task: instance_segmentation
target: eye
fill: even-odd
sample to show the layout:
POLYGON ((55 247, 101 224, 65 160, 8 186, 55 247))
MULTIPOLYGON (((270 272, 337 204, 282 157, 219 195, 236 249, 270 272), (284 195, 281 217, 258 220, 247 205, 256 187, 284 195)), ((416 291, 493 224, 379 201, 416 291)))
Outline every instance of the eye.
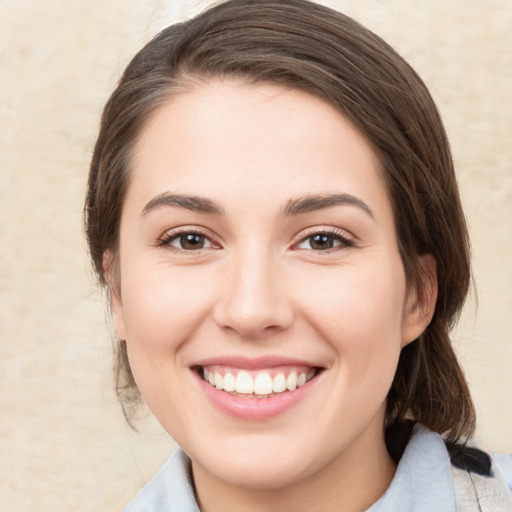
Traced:
POLYGON ((294 248, 318 251, 327 251, 331 249, 350 247, 354 246, 354 241, 346 236, 336 232, 317 232, 301 239, 298 244, 294 248))
POLYGON ((196 232, 182 232, 180 233, 173 233, 163 238, 161 242, 161 245, 184 251, 195 251, 207 248, 215 247, 212 241, 204 234, 196 232))

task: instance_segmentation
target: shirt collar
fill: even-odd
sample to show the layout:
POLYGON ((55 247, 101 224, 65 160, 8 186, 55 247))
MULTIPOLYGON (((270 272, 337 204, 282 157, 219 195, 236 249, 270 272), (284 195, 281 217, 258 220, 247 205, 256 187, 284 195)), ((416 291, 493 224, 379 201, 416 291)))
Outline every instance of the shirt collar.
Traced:
POLYGON ((417 424, 413 430, 413 434, 398 465, 395 475, 390 485, 384 494, 367 512, 385 512, 398 510, 420 512, 429 512, 433 510, 447 512, 456 511, 456 504, 449 456, 442 438, 436 433, 431 432, 421 425, 417 424))
MULTIPOLYGON (((427 512, 435 511, 451 512, 456 510, 454 489, 452 481, 450 460, 442 438, 419 424, 413 428, 413 434, 403 454, 392 482, 381 498, 366 511, 369 512, 389 512, 402 511, 427 512)), ((170 458, 155 476, 139 493, 123 512, 159 512, 163 510, 170 512, 200 512, 195 497, 192 480, 190 460, 180 448, 170 458)))

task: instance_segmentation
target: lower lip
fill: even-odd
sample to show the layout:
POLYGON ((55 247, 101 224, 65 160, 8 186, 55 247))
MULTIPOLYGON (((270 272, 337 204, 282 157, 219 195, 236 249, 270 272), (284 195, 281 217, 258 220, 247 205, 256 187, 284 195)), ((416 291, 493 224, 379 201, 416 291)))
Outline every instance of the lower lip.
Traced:
POLYGON ((292 391, 288 391, 265 398, 247 398, 236 396, 212 386, 201 378, 195 371, 194 373, 202 390, 210 401, 216 408, 229 415, 240 419, 256 421, 267 420, 282 414, 304 399, 307 394, 318 378, 317 376, 302 386, 292 391))

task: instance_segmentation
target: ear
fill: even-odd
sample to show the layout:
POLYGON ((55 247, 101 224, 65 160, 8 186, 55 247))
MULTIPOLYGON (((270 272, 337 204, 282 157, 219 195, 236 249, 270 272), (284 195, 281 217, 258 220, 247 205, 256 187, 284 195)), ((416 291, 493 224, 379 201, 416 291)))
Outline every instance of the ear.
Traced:
POLYGON ((102 264, 108 289, 108 296, 109 304, 113 319, 115 331, 118 338, 122 340, 126 340, 126 333, 123 308, 121 296, 120 277, 118 266, 119 264, 115 256, 110 250, 104 251, 102 264))
POLYGON ((427 253, 419 258, 422 269, 421 282, 417 285, 413 286, 409 292, 404 313, 402 332, 402 347, 418 338, 424 331, 431 322, 435 309, 437 298, 438 285, 436 263, 435 257, 427 253))

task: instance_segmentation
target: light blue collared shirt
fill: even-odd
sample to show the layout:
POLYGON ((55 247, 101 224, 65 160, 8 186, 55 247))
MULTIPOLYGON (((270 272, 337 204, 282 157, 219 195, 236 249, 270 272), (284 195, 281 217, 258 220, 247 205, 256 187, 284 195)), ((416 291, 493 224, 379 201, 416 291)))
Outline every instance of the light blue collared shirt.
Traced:
MULTIPOLYGON (((456 512, 455 494, 449 456, 442 438, 420 425, 415 425, 413 435, 406 448, 391 484, 383 495, 367 512, 456 512)), ((143 488, 122 512, 200 512, 195 497, 191 477, 190 460, 181 449, 173 454, 159 471, 143 488)), ((512 456, 499 454, 492 457, 512 492, 512 456)))

